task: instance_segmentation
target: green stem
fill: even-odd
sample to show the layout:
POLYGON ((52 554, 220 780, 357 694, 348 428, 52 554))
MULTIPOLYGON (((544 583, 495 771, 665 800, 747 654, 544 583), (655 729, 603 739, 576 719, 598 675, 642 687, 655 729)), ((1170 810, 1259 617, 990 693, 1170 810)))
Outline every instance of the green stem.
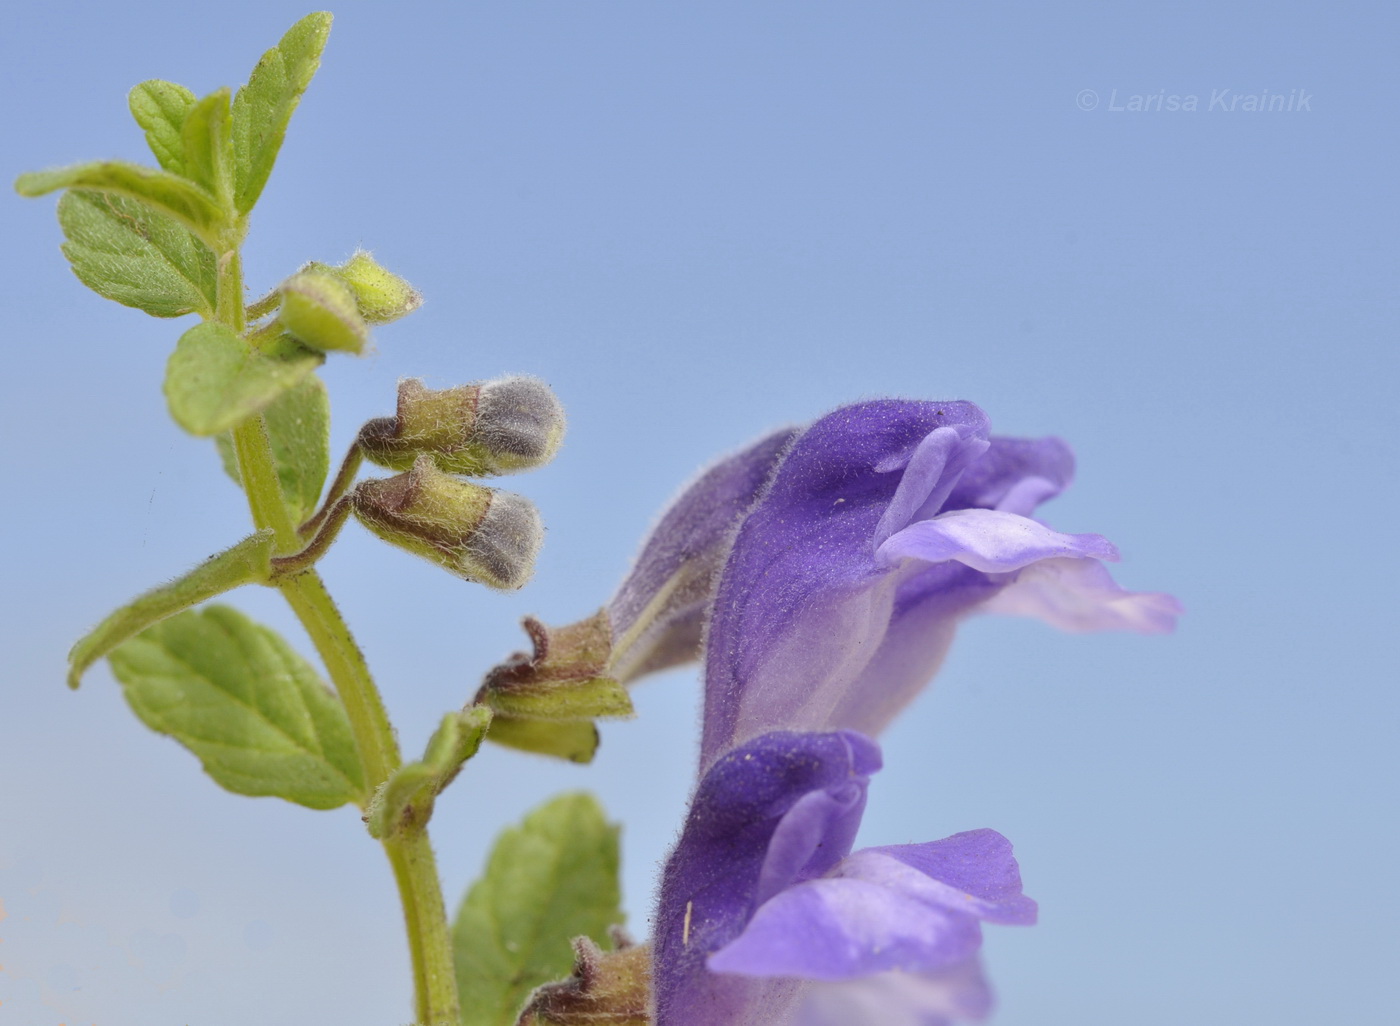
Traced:
POLYGON ((241 334, 246 326, 245 315, 241 257, 238 242, 242 232, 230 230, 228 244, 222 248, 217 261, 216 319, 241 334))
MULTIPOLYGON (((404 912, 415 977, 417 1017, 421 1024, 456 1026, 460 1015, 450 932, 435 859, 424 823, 407 823, 397 834, 382 841, 395 875, 404 912)), ((384 707, 362 655, 316 571, 311 570, 283 581, 279 587, 313 641, 344 703, 369 781, 383 782, 400 766, 402 760, 384 707)))
MULTIPOLYGON (((312 640, 345 707, 367 781, 376 786, 388 779, 402 760, 386 710, 360 650, 318 574, 312 569, 279 581, 277 585, 312 640)), ((394 874, 404 912, 415 981, 417 1018, 425 1026, 457 1026, 460 1016, 450 933, 437 868, 425 826, 415 822, 382 842, 394 874)), ((234 428, 234 446, 250 510, 257 528, 273 528, 279 551, 287 553, 301 548, 297 530, 283 499, 264 420, 259 415, 234 428)), ((240 256, 232 245, 218 258, 217 320, 240 332, 246 327, 240 256)))

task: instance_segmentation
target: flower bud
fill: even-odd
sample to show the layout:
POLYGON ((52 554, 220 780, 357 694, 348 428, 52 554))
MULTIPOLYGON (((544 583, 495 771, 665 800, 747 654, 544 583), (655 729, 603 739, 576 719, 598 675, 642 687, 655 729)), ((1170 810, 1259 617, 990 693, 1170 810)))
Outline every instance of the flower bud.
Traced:
POLYGON ((368 340, 368 330, 351 289, 336 274, 310 266, 292 276, 280 286, 281 300, 278 319, 288 333, 309 348, 362 353, 368 340))
POLYGON ((561 406, 549 387, 536 378, 517 376, 440 390, 427 389, 420 380, 410 379, 400 382, 396 417, 371 420, 362 429, 358 442, 367 459, 395 470, 408 468, 420 454, 430 456, 439 468, 450 473, 476 476, 508 473, 540 466, 552 459, 562 442, 566 420, 561 406))
POLYGON ((355 516, 380 538, 434 562, 465 579, 507 590, 521 587, 530 577, 544 534, 538 510, 524 497, 462 480, 439 470, 425 455, 414 462, 411 470, 392 478, 363 481, 351 494, 355 516))
POLYGON ((367 251, 359 250, 345 263, 334 270, 352 292, 357 303, 360 314, 369 324, 384 324, 398 319, 416 310, 422 304, 422 297, 408 282, 379 265, 367 251))

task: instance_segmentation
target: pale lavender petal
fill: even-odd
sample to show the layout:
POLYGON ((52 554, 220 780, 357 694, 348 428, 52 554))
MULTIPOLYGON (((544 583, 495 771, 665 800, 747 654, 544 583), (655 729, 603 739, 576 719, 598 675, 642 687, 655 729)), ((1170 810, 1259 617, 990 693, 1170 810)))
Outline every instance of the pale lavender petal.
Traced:
POLYGON ((985 573, 1007 573, 1044 559, 1070 557, 1117 560, 1117 549, 1100 535, 1086 534, 1073 535, 1056 532, 1037 521, 1011 513, 981 509, 963 509, 950 511, 912 525, 897 533, 880 546, 877 557, 886 565, 892 565, 903 559, 917 559, 932 563, 955 560, 985 573))
POLYGON ((930 971, 970 958, 981 944, 979 920, 1015 925, 1034 924, 1037 904, 1022 893, 1019 872, 1008 841, 997 832, 986 829, 962 833, 936 842, 862 850, 840 861, 824 878, 794 884, 760 905, 742 934, 710 957, 709 966, 713 971, 753 976, 789 976, 828 980, 850 979, 888 970, 930 971))
MULTIPOLYGON (((857 878, 816 879, 790 887, 760 907, 741 935, 709 958, 709 967, 713 972, 751 976, 797 977, 820 980, 845 980, 893 969, 917 970, 942 967, 966 958, 981 946, 981 931, 976 918, 935 903, 923 902, 907 891, 857 878)), ((907 869, 908 876, 923 878, 907 869)))
POLYGON ((607 607, 614 643, 611 669, 614 676, 624 681, 698 657, 704 616, 738 520, 758 496, 798 429, 790 428, 775 433, 712 466, 681 492, 648 536, 633 567, 607 607))
POLYGON ((1020 873, 1009 841, 996 830, 984 829, 963 832, 941 840, 926 843, 866 848, 842 860, 833 872, 841 875, 903 887, 923 900, 936 901, 967 912, 986 921, 1010 925, 1033 925, 1037 917, 1037 904, 1023 894, 1020 873), (892 862, 918 875, 918 881, 894 869, 892 862))
POLYGON ((1068 632, 1119 630, 1151 634, 1172 632, 1183 610, 1180 602, 1168 594, 1152 592, 1131 592, 1116 584, 1106 567, 1095 560, 1071 559, 1046 559, 1021 570, 1012 584, 988 600, 981 611, 1035 617, 1068 632))
POLYGON ((991 1010, 992 994, 978 958, 973 958, 943 970, 917 974, 894 971, 854 980, 837 982, 814 982, 807 985, 790 1026, 950 1026, 955 1022, 984 1020, 991 1010))
MULTIPOLYGON (((863 789, 870 774, 879 768, 879 749, 868 739, 850 732, 819 734, 774 732, 754 740, 717 760, 700 782, 679 842, 664 867, 654 928, 653 983, 657 1004, 657 1026, 718 1026, 775 1020, 797 993, 790 980, 753 983, 708 972, 706 957, 739 935, 755 909, 754 898, 775 833, 804 796, 819 791, 847 797, 852 786, 863 789)), ((843 815, 825 816, 809 805, 804 813, 823 821, 831 833, 816 840, 817 865, 844 854, 852 831, 843 815)), ((798 831, 784 840, 791 844, 798 831)))

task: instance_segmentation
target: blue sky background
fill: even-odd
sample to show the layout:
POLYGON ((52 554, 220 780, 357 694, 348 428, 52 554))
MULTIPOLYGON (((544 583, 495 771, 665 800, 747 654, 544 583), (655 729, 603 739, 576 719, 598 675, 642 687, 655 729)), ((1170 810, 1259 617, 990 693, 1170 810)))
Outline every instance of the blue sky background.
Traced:
MULTIPOLYGON (((1079 479, 1045 514, 1061 530, 1103 532, 1122 548, 1121 582, 1180 595, 1190 611, 1176 637, 1062 636, 1035 622, 970 621, 936 684, 888 734, 862 841, 891 844, 989 825, 1012 837, 1043 921, 1032 930, 990 929, 986 948, 1004 1026, 1379 1023, 1393 1018, 1397 935, 1397 490, 1397 14, 1384 4, 1215 4, 493 3, 341 4, 324 67, 298 113, 245 250, 250 290, 259 294, 306 259, 338 260, 363 244, 422 288, 427 305, 379 334, 373 357, 328 362, 337 453, 364 419, 388 413, 401 375, 442 386, 512 371, 542 375, 570 409, 570 439, 554 465, 512 482, 541 506, 550 531, 535 583, 516 595, 487 594, 349 528, 323 568, 376 670, 406 749, 417 750, 443 710, 462 703, 494 660, 519 645, 522 613, 563 623, 607 598, 656 513, 699 465, 765 430, 864 396, 974 399, 1003 434, 1061 434, 1078 451, 1079 479), (1213 94, 1300 91, 1311 109, 1269 113, 1208 109, 1213 94), (1112 109, 1157 93, 1199 97, 1196 111, 1112 109)), ((209 446, 170 424, 159 392, 165 358, 185 323, 157 322, 88 293, 65 267, 51 200, 0 202, 6 321, 1 526, 6 543, 0 724, 0 1019, 37 1026, 408 1022, 408 963, 388 867, 351 810, 322 813, 222 793, 183 749, 140 728, 103 667, 74 695, 61 686, 66 647, 112 606, 243 536, 247 513, 209 446)), ((24 3, 9 8, 0 41, 4 174, 94 157, 147 158, 124 95, 137 80, 163 76, 203 92, 239 81, 304 7, 268 0, 226 5, 24 3)), ((433 827, 451 903, 475 875, 495 831, 553 792, 590 786, 624 825, 627 900, 634 932, 645 934, 653 875, 681 818, 696 746, 695 674, 677 672, 638 689, 639 720, 606 726, 598 763, 585 769, 489 749, 442 800, 433 827)), ((302 643, 273 594, 248 592, 233 601, 302 643)))

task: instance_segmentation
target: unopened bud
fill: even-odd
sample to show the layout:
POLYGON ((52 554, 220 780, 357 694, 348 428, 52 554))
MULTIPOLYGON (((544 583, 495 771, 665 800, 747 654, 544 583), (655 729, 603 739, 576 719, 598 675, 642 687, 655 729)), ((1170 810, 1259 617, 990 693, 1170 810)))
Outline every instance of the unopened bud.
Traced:
POLYGON ((422 297, 407 281, 380 266, 367 251, 360 250, 335 270, 352 292, 358 304, 360 314, 369 324, 384 324, 398 319, 416 310, 422 304, 422 297))
POLYGON ((465 481, 439 470, 427 456, 416 459, 410 471, 392 478, 363 481, 352 494, 353 510, 359 520, 382 539, 435 562, 460 577, 500 589, 519 589, 530 577, 543 537, 543 526, 533 503, 521 496, 465 481))
POLYGON ((440 390, 427 389, 417 378, 400 382, 396 417, 370 420, 362 430, 358 441, 367 459, 393 469, 407 469, 419 455, 429 455, 439 468, 450 473, 472 475, 503 474, 540 466, 552 459, 562 442, 565 426, 564 410, 551 390, 539 379, 517 376, 440 390))
POLYGON ((281 301, 278 319, 287 332, 308 347, 320 350, 346 351, 357 354, 363 351, 368 340, 368 329, 351 289, 334 273, 312 267, 299 272, 280 285, 281 301))

